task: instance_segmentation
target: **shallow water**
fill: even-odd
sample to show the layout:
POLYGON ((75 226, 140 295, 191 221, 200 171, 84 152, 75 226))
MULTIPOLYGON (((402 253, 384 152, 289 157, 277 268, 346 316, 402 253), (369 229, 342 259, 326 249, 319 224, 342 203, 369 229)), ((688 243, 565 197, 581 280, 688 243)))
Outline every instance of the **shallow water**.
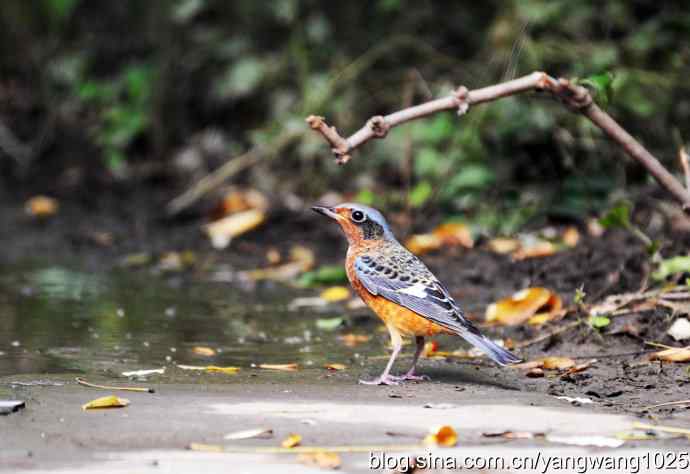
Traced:
POLYGON ((338 335, 344 333, 371 333, 376 327, 372 320, 361 325, 328 331, 317 328, 316 320, 345 316, 340 308, 288 310, 288 304, 297 296, 305 296, 305 292, 276 286, 245 291, 224 283, 210 282, 179 274, 155 275, 147 271, 117 270, 101 273, 84 272, 73 266, 43 266, 34 264, 6 267, 0 277, 0 376, 27 374, 62 374, 119 376, 122 371, 166 367, 173 369, 176 364, 250 367, 262 363, 298 363, 303 368, 323 368, 323 364, 336 362, 350 365, 371 352, 384 353, 380 344, 373 340, 351 349, 338 340, 338 335), (198 346, 209 347, 217 353, 213 356, 199 356, 192 349, 198 346))

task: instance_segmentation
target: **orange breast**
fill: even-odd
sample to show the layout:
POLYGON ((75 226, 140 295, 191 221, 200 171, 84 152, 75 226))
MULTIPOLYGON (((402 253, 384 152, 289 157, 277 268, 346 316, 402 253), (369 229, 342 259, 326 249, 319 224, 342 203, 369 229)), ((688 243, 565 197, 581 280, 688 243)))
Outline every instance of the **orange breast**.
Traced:
POLYGON ((346 263, 346 269, 348 277, 353 287, 362 299, 384 322, 388 326, 394 327, 401 335, 408 336, 430 336, 441 333, 452 334, 450 331, 407 308, 392 302, 381 296, 372 295, 359 281, 354 270, 354 261, 357 255, 352 254, 348 251, 348 257, 346 263))

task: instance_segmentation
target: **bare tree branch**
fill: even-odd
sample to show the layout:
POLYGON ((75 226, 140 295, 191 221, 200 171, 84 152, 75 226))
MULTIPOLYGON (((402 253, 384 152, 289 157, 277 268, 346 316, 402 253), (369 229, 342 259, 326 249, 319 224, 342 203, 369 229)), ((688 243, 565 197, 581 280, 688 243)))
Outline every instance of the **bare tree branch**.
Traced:
POLYGON ((642 145, 626 131, 612 118, 595 104, 588 89, 562 78, 556 79, 543 72, 535 72, 529 75, 495 85, 473 90, 461 87, 449 96, 404 109, 385 116, 373 116, 362 128, 347 138, 343 138, 334 127, 328 125, 323 117, 310 115, 306 120, 310 127, 320 133, 331 146, 337 162, 342 165, 350 161, 352 151, 372 139, 385 137, 390 129, 401 124, 443 111, 458 109, 459 116, 465 114, 471 106, 530 91, 545 91, 550 93, 572 110, 584 115, 624 149, 626 153, 641 164, 682 206, 685 212, 690 212, 690 189, 686 190, 676 178, 642 145))
POLYGON ((690 159, 686 150, 685 146, 681 146, 679 150, 678 156, 685 178, 685 184, 686 188, 690 193, 690 162, 689 164, 690 159))

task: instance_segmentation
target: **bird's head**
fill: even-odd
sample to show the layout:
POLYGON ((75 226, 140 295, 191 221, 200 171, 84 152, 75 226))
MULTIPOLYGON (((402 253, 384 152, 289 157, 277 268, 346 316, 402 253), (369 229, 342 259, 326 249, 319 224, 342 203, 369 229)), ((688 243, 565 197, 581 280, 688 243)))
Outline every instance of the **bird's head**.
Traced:
POLYGON ((380 212, 370 207, 354 203, 346 203, 331 207, 324 207, 316 206, 312 207, 313 210, 337 221, 343 230, 350 244, 357 243, 362 241, 379 240, 395 240, 386 220, 380 212))

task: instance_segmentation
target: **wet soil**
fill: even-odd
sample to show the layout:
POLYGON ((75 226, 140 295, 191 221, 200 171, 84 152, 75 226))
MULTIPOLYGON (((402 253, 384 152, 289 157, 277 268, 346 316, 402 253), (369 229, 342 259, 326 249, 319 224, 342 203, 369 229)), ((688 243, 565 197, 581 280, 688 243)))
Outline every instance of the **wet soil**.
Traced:
MULTIPOLYGON (((285 253, 295 243, 313 248, 320 264, 341 263, 346 247, 337 230, 309 212, 274 211, 267 225, 237 239, 226 251, 214 251, 200 230, 201 219, 194 216, 169 220, 161 211, 168 194, 145 193, 126 196, 104 195, 90 200, 64 199, 58 215, 41 223, 24 215, 22 195, 7 197, 0 212, 0 361, 0 399, 27 399, 27 410, 10 416, 14 451, 48 449, 48 457, 87 449, 178 448, 191 441, 222 443, 222 433, 240 429, 230 421, 213 428, 186 419, 171 431, 162 425, 143 440, 124 435, 109 441, 88 431, 89 418, 79 414, 79 405, 104 393, 75 385, 75 375, 103 383, 137 383, 155 387, 160 395, 128 397, 146 400, 148 422, 163 405, 173 404, 176 410, 208 402, 197 398, 210 396, 236 403, 260 400, 300 401, 394 405, 450 402, 457 405, 566 406, 554 396, 584 397, 593 403, 576 407, 579 412, 619 414, 665 424, 690 424, 690 410, 681 406, 643 410, 651 404, 687 399, 690 377, 685 364, 648 363, 646 353, 653 350, 644 341, 678 345, 665 334, 674 317, 662 308, 618 317, 604 331, 595 331, 585 324, 517 351, 526 360, 551 354, 596 361, 587 371, 563 379, 556 374, 532 380, 516 369, 500 369, 483 360, 422 360, 421 371, 432 377, 432 382, 373 388, 356 385, 357 378, 373 378, 385 365, 387 336, 367 310, 336 305, 292 311, 287 308, 294 297, 318 295, 318 289, 296 289, 271 281, 249 286, 234 277, 238 271, 264 266, 266 250, 274 246, 285 253), (156 263, 164 252, 193 250, 196 262, 187 268, 164 272, 156 263), (240 373, 232 376, 179 370, 174 364, 239 366, 240 373), (121 371, 166 367, 166 374, 132 382, 121 375, 121 371), (256 370, 255 364, 297 362, 303 367, 295 373, 256 370), (349 348, 337 337, 346 333, 370 334, 371 341, 349 348), (151 263, 135 268, 121 265, 125 256, 141 253, 151 254, 151 263), (316 320, 342 317, 345 325, 330 332, 319 328, 316 320), (202 358, 192 352, 195 346, 211 346, 217 354, 202 358), (324 370, 324 363, 346 363, 348 369, 334 373, 324 370), (60 425, 74 423, 67 431, 60 425)), ((577 247, 548 257, 517 262, 482 248, 446 251, 423 257, 474 320, 480 321, 487 304, 529 286, 545 286, 559 293, 569 305, 580 287, 593 302, 607 295, 640 290, 648 284, 650 264, 644 248, 630 234, 616 230, 598 238, 585 236, 577 247)), ((489 335, 521 344, 576 319, 573 315, 544 327, 484 328, 489 335)), ((690 237, 684 235, 663 236, 672 254, 690 248, 690 237)), ((440 349, 452 351, 464 345, 456 338, 440 337, 440 349)), ((478 430, 465 433, 467 442, 485 443, 478 430)), ((386 437, 380 426, 366 442, 382 442, 386 437)), ((357 429, 340 440, 341 444, 363 436, 357 429)), ((406 346, 399 368, 410 362, 411 346, 406 346)), ((312 441, 327 444, 327 429, 312 441)), ((526 421, 524 425, 505 429, 538 429, 526 421)), ((261 408, 245 415, 256 420, 261 408)))

